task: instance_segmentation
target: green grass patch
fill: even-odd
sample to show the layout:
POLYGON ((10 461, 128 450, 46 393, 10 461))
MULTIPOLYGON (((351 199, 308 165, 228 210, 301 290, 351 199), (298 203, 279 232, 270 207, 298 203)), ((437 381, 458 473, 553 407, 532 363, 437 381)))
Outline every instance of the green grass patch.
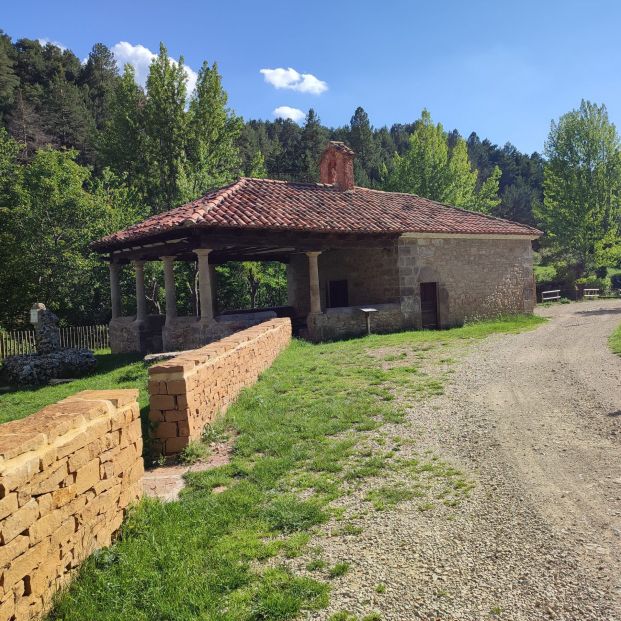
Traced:
POLYGON ((613 353, 618 354, 616 355, 621 355, 621 323, 613 332, 610 336, 608 340, 609 346, 613 353))
MULTIPOLYGON (((236 441, 230 464, 203 472, 193 472, 186 476, 187 485, 179 501, 167 503, 145 500, 127 518, 120 537, 110 549, 91 556, 83 565, 74 581, 57 599, 50 618, 65 621, 115 621, 119 619, 154 620, 212 619, 222 621, 262 621, 294 619, 304 611, 327 606, 329 586, 318 579, 298 576, 284 567, 285 558, 302 554, 309 538, 334 513, 331 501, 364 478, 379 475, 397 461, 394 451, 373 450, 364 442, 370 433, 388 421, 401 418, 394 403, 375 394, 374 389, 389 391, 415 390, 419 382, 442 381, 423 373, 406 371, 408 382, 402 384, 402 373, 383 373, 377 349, 395 347, 422 358, 451 343, 479 339, 496 332, 514 332, 535 327, 541 321, 534 317, 519 317, 469 325, 462 328, 438 332, 411 332, 316 345, 295 340, 262 375, 257 384, 246 390, 229 409, 220 428, 233 430, 236 441), (219 494, 211 492, 216 487, 226 488, 219 494)), ((442 472, 448 476, 447 467, 425 458, 432 466, 417 473, 422 478, 442 472)), ((130 365, 131 385, 141 385, 147 370, 130 365)), ((399 463, 398 468, 423 469, 424 463, 399 463)), ((313 571, 322 568, 318 559, 308 562, 313 571)))
POLYGON ((141 409, 148 406, 147 382, 148 368, 140 355, 128 354, 113 354, 105 352, 99 352, 95 354, 97 361, 97 368, 95 372, 87 377, 76 379, 69 383, 35 388, 22 389, 0 394, 0 423, 25 417, 38 411, 46 406, 57 402, 84 390, 96 390, 126 388, 138 388, 140 392, 139 401, 141 409))
POLYGON ((343 576, 348 572, 350 568, 350 564, 345 562, 340 562, 335 564, 331 569, 330 567, 328 574, 330 578, 335 578, 343 576))

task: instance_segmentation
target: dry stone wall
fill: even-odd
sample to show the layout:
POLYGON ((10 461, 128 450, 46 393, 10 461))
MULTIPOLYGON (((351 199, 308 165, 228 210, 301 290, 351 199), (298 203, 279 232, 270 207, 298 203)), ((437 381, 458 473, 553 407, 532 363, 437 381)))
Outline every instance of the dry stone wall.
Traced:
POLYGON ((48 608, 53 593, 66 583, 75 569, 95 549, 108 546, 121 524, 128 506, 141 497, 143 468, 140 414, 137 402, 138 390, 83 391, 26 418, 0 425, 0 621, 21 621, 37 618, 48 608))
POLYGON ((277 318, 241 331, 198 349, 184 353, 179 356, 149 367, 150 418, 154 425, 153 449, 165 455, 171 455, 180 452, 190 441, 199 439, 205 426, 226 409, 243 388, 256 382, 261 372, 270 366, 279 353, 287 346, 291 338, 291 321, 287 318, 277 318))

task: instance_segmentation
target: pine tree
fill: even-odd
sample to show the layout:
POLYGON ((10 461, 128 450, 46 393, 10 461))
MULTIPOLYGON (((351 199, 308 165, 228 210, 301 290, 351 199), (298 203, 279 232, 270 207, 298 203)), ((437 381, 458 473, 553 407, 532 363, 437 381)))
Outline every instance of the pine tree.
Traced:
POLYGON ((19 86, 19 79, 14 70, 15 62, 12 56, 13 52, 10 38, 0 29, 0 122, 11 108, 15 101, 16 90, 19 86))
POLYGON ((322 127, 320 120, 312 108, 308 111, 305 122, 302 130, 300 142, 300 149, 298 157, 300 163, 299 180, 306 182, 317 182, 319 179, 319 161, 327 139, 325 132, 322 127))
POLYGON ((240 119, 231 113, 227 107, 227 95, 222 87, 221 78, 215 63, 210 67, 206 61, 200 70, 196 87, 189 108, 187 155, 189 191, 192 198, 202 195, 212 188, 226 184, 239 175, 241 168, 241 160, 237 144, 241 131, 242 123, 240 119))
POLYGON ((89 107, 94 118, 97 129, 101 129, 106 123, 111 99, 118 77, 118 71, 116 61, 110 49, 102 43, 97 43, 93 47, 80 75, 80 83, 88 88, 88 99, 89 107))
POLYGON ((356 154, 354 162, 354 174, 356 184, 362 186, 369 186, 379 181, 379 165, 377 149, 375 142, 373 130, 370 123, 368 115, 362 107, 358 107, 355 111, 350 121, 349 144, 356 154))
POLYGON ((153 213, 158 213, 172 208, 185 198, 183 190, 186 183, 184 175, 186 136, 187 125, 185 115, 187 78, 183 66, 183 57, 176 63, 172 62, 164 45, 160 43, 160 53, 151 63, 147 84, 147 99, 145 109, 145 131, 148 166, 147 197, 153 213))

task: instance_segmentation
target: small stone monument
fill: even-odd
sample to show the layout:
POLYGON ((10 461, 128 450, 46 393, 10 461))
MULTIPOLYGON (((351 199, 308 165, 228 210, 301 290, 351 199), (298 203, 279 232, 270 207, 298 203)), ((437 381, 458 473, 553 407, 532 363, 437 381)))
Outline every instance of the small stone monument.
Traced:
POLYGON ((46 309, 45 305, 41 303, 35 303, 30 311, 30 320, 35 329, 35 340, 37 353, 41 355, 52 353, 61 349, 60 342, 60 330, 58 326, 58 317, 52 312, 46 309))
POLYGON ((62 350, 60 342, 60 330, 58 326, 58 317, 41 303, 35 303, 30 310, 30 320, 35 329, 36 354, 9 356, 3 361, 2 370, 11 385, 20 386, 31 386, 44 384, 54 380, 80 377, 94 371, 97 363, 93 353, 90 349, 67 348, 62 350))

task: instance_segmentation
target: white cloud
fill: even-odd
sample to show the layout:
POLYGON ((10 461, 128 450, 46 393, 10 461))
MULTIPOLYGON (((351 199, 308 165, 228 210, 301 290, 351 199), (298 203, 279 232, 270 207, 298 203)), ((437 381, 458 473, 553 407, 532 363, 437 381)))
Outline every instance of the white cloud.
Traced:
POLYGON ((43 46, 49 44, 53 45, 57 47, 62 51, 64 51, 68 49, 68 48, 61 43, 57 41, 48 39, 49 38, 38 38, 37 41, 43 46))
POLYGON ((287 106, 281 106, 274 109, 273 114, 276 118, 280 118, 293 120, 295 122, 299 122, 303 120, 306 115, 302 110, 295 108, 287 106))
MULTIPOLYGON (((148 48, 142 45, 133 45, 127 42, 123 41, 114 45, 111 49, 120 68, 127 64, 131 64, 135 68, 136 80, 140 85, 145 86, 149 71, 150 64, 157 55, 148 48)), ((185 72, 188 79, 187 84, 188 96, 192 93, 196 85, 198 75, 190 66, 184 65, 185 72)), ((172 63, 176 64, 175 60, 171 59, 172 63)))
POLYGON ((301 74, 293 68, 280 68, 272 69, 264 68, 259 71, 263 75, 266 82, 278 89, 286 89, 318 95, 328 90, 328 86, 326 82, 319 79, 311 74, 301 74))

